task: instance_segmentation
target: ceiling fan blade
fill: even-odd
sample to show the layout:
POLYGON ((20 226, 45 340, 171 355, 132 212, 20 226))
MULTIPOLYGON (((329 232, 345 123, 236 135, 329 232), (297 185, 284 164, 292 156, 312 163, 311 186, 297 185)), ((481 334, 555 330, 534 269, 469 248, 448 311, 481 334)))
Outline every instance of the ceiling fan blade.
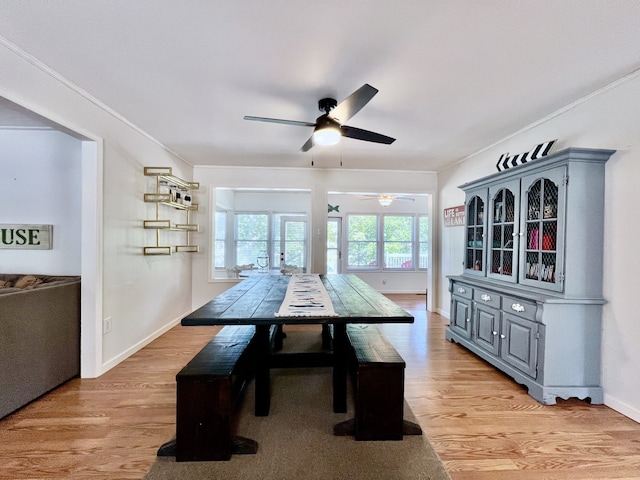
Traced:
POLYGON ((407 202, 411 202, 415 201, 415 199, 410 197, 398 196, 399 197, 395 197, 395 200, 407 202))
POLYGON ((313 136, 311 136, 303 146, 302 145, 301 151, 304 152, 309 151, 314 145, 313 136))
POLYGON ((378 92, 378 90, 368 84, 365 84, 340 103, 329 112, 329 117, 334 119, 341 123, 346 122, 363 108, 378 92))
POLYGON ((245 120, 257 121, 274 123, 299 126, 315 127, 317 125, 314 123, 301 121, 289 120, 278 119, 265 117, 245 116, 244 117, 245 120))
POLYGON ((341 128, 342 136, 356 139, 366 141, 385 144, 391 144, 397 139, 366 130, 361 129, 344 125, 342 125, 341 128))

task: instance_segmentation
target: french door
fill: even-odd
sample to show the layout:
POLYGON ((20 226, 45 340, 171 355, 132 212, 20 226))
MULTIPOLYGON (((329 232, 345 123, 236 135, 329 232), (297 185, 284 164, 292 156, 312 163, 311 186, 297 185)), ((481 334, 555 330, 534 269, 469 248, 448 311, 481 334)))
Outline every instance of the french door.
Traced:
POLYGON ((307 269, 308 247, 307 249, 308 227, 308 222, 306 217, 288 216, 282 216, 280 226, 280 264, 293 265, 298 267, 307 269))

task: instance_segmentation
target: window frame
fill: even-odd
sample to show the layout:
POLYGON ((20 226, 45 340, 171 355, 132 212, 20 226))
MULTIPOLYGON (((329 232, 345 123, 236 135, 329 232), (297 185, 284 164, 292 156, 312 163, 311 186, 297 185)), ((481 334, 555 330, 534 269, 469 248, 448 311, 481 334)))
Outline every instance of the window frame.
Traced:
POLYGON ((411 267, 387 267, 385 262, 383 261, 382 271, 392 271, 396 272, 416 271, 415 267, 417 255, 416 244, 417 227, 415 214, 391 213, 382 215, 381 242, 381 250, 380 254, 382 259, 385 260, 386 247, 387 243, 392 244, 404 244, 409 243, 410 257, 411 267), (386 240, 385 236, 386 232, 386 219, 392 217, 411 218, 411 239, 402 241, 394 240, 386 240))
MULTIPOLYGON (((430 218, 428 214, 408 213, 347 213, 346 218, 344 248, 345 254, 342 261, 342 268, 348 272, 410 272, 427 271, 429 267, 429 226, 430 218), (407 217, 411 218, 411 241, 405 241, 410 244, 411 267, 407 268, 397 267, 388 267, 384 265, 385 246, 387 242, 384 237, 385 221, 386 217, 407 217), (351 255, 351 243, 364 241, 350 240, 350 218, 355 216, 363 216, 376 217, 376 264, 367 266, 355 266, 349 265, 349 259, 351 255), (426 266, 420 266, 420 255, 421 247, 423 247, 427 255, 426 266), (420 226, 423 221, 427 229, 426 239, 421 239, 420 234, 420 226), (382 259, 383 265, 379 265, 382 259)), ((374 243, 369 240, 368 243, 374 243)))
MULTIPOLYGON (((307 222, 307 231, 304 241, 305 263, 304 268, 309 269, 310 259, 310 217, 307 213, 293 212, 260 211, 215 209, 213 219, 213 229, 216 233, 210 237, 212 252, 210 267, 212 271, 211 280, 225 280, 229 269, 238 265, 238 226, 237 217, 243 215, 267 215, 267 249, 269 256, 269 269, 280 268, 280 254, 275 249, 280 238, 280 219, 287 217, 298 217, 307 222), (216 266, 217 249, 216 243, 224 241, 217 237, 219 231, 216 227, 217 217, 220 213, 225 213, 227 218, 225 226, 226 234, 224 242, 225 250, 225 266, 216 266)), ((256 260, 247 262, 256 264, 256 260)))
POLYGON ((213 246, 212 265, 214 271, 225 271, 229 262, 228 256, 229 254, 228 242, 229 228, 229 218, 232 217, 229 210, 224 209, 214 210, 213 246), (224 264, 221 266, 217 264, 217 259, 221 256, 224 264), (219 234, 221 229, 224 235, 220 239, 219 234), (222 247, 218 248, 218 243, 222 243, 222 247), (219 228, 219 224, 223 224, 222 228, 219 228), (218 254, 222 249, 222 255, 218 254), (220 216, 224 218, 219 218, 220 216))
POLYGON ((426 271, 429 269, 430 259, 429 253, 430 243, 430 218, 428 214, 417 214, 416 243, 416 256, 418 268, 419 271, 426 271), (421 245, 424 245, 424 249, 426 257, 426 264, 423 268, 420 261, 421 259, 421 245), (423 221, 426 226, 426 239, 422 241, 420 234, 420 228, 423 223, 423 221))
POLYGON ((376 213, 350 213, 346 215, 346 233, 345 240, 346 246, 345 253, 346 251, 344 269, 347 271, 375 271, 380 270, 379 266, 380 258, 380 215, 376 213), (351 224, 351 217, 374 217, 376 223, 375 240, 351 240, 350 237, 352 229, 351 224), (356 265, 354 266, 350 265, 351 251, 351 247, 352 243, 362 244, 366 243, 369 244, 374 243, 376 255, 375 260, 373 260, 367 265, 356 265), (374 262, 376 263, 374 265, 370 264, 374 262))
POLYGON ((257 253, 255 256, 254 261, 243 263, 238 259, 239 243, 240 241, 255 244, 260 242, 264 242, 264 246, 257 249, 259 250, 265 250, 269 251, 270 244, 272 217, 271 212, 257 211, 235 211, 234 214, 233 243, 233 251, 231 257, 233 265, 256 263, 255 258, 257 258, 257 253), (265 216, 267 221, 266 230, 266 238, 257 240, 240 240, 238 237, 238 219, 242 216, 265 216))

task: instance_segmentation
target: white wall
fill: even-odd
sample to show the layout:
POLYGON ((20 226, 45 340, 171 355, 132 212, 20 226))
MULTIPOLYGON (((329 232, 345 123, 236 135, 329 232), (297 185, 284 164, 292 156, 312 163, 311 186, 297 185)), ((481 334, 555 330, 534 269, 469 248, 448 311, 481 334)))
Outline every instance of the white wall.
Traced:
MULTIPOLYGON (((324 272, 326 261, 326 228, 328 192, 399 192, 421 194, 435 194, 437 187, 436 174, 427 172, 377 171, 372 170, 364 171, 341 169, 297 168, 245 168, 196 166, 194 170, 194 180, 200 182, 201 190, 198 194, 200 206, 197 216, 197 221, 201 226, 201 231, 193 237, 201 247, 201 253, 194 256, 193 277, 193 309, 198 307, 210 300, 233 284, 235 280, 210 280, 210 250, 207 246, 211 227, 211 205, 215 205, 215 187, 273 188, 294 188, 307 189, 311 191, 312 272, 320 273, 324 272), (208 205, 202 199, 209 195, 208 205)), ((398 283, 397 276, 387 276, 388 284, 370 278, 365 279, 374 282, 375 288, 384 287, 392 290, 397 288, 401 291, 407 287, 394 284, 394 279, 398 283)), ((425 273, 417 273, 419 286, 410 287, 422 292, 429 283, 425 273)), ((427 211, 432 207, 432 203, 428 202, 427 211)))
MULTIPOLYGON (((83 195, 98 198, 98 210, 82 214, 100 219, 88 236, 83 227, 83 239, 93 239, 98 252, 89 271, 95 272, 91 282, 83 290, 83 303, 89 294, 96 305, 93 318, 83 311, 82 332, 94 337, 82 340, 82 376, 98 376, 154 339, 176 323, 191 310, 191 257, 187 254, 178 254, 167 257, 145 257, 140 253, 148 238, 142 227, 142 220, 149 215, 149 209, 142 199, 148 181, 143 175, 143 166, 173 166, 176 174, 190 180, 192 169, 134 126, 32 58, 0 38, 0 64, 2 68, 0 79, 0 95, 96 142, 97 147, 93 162, 87 170, 96 169, 96 182, 83 182, 83 195), (102 322, 105 317, 112 318, 112 332, 102 336, 102 322)), ((64 188, 73 189, 79 186, 66 184, 64 188)))
MULTIPOLYGON (((640 76, 630 77, 562 110, 462 163, 439 174, 440 202, 443 208, 463 204, 464 195, 457 187, 465 182, 496 172, 495 165, 500 154, 507 152, 514 154, 525 152, 538 143, 557 138, 557 150, 568 147, 604 148, 618 150, 606 165, 604 277, 604 297, 607 302, 603 311, 602 380, 606 404, 640 422, 640 377, 636 371, 640 361, 640 324, 638 317, 637 273, 640 269, 640 256, 638 252, 638 240, 640 236, 640 214, 635 204, 640 176, 640 76)), ((462 242, 451 243, 452 229, 442 229, 440 233, 442 248, 440 254, 443 261, 438 280, 445 288, 447 284, 446 275, 462 273, 462 242)), ((445 313, 449 311, 449 293, 444 287, 438 299, 438 308, 445 313)))
POLYGON ((81 141, 66 134, 52 130, 28 130, 0 129, 0 166, 2 170, 0 177, 0 224, 53 224, 52 250, 28 250, 0 249, 0 273, 13 273, 61 275, 81 275, 81 141))

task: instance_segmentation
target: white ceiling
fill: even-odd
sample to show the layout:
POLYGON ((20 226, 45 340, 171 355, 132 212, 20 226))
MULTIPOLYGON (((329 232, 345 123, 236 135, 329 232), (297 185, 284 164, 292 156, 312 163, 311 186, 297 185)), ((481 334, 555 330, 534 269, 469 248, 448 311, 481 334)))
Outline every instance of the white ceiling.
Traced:
POLYGON ((314 159, 330 163, 340 159, 346 167, 438 170, 479 150, 640 68, 640 1, 634 0, 327 0, 319 2, 287 0, 0 0, 0 35, 135 124, 192 164, 300 166, 314 159), (313 122, 320 113, 316 101, 329 95, 340 101, 367 82, 381 92, 347 124, 398 138, 391 146, 346 139, 334 147, 314 147, 308 154, 298 151, 310 135, 312 128, 244 121, 244 114, 313 122))

